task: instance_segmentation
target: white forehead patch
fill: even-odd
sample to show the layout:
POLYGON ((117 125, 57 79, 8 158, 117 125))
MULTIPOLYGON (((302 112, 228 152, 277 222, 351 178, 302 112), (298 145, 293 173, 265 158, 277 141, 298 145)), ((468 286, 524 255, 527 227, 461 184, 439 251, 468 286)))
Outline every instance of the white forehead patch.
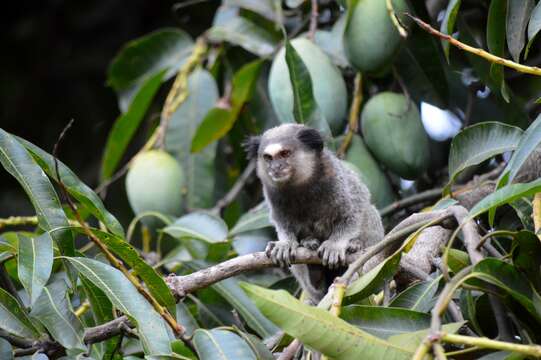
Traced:
POLYGON ((268 154, 269 155, 274 156, 283 149, 283 148, 282 144, 278 143, 274 143, 272 144, 268 144, 270 145, 266 146, 263 152, 264 154, 268 154))

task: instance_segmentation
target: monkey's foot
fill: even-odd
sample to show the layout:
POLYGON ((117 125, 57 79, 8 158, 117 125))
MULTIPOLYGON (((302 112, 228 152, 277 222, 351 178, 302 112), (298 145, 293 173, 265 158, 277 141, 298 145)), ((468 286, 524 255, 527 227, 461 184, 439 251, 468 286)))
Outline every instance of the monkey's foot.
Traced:
POLYGON ((268 243, 265 251, 267 256, 270 258, 273 263, 282 267, 289 267, 292 261, 295 257, 295 252, 298 246, 298 243, 291 243, 283 241, 276 241, 268 243))
POLYGON ((328 241, 324 241, 321 245, 318 250, 318 255, 322 260, 323 265, 332 269, 347 265, 346 260, 346 255, 347 245, 337 242, 328 241))
POLYGON ((313 251, 317 250, 318 249, 320 245, 320 241, 318 239, 312 238, 305 238, 307 239, 302 239, 300 242, 301 246, 313 251))

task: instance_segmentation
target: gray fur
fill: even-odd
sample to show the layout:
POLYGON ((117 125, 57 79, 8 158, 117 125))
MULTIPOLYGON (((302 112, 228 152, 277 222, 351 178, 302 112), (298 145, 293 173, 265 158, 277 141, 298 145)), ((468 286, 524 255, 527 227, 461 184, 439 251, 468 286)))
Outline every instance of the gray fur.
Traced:
POLYGON ((307 127, 296 124, 287 124, 268 130, 262 135, 257 154, 257 173, 262 182, 265 198, 270 208, 271 220, 277 232, 278 240, 269 244, 267 252, 274 262, 283 266, 290 265, 292 256, 299 245, 313 249, 317 248, 326 270, 320 271, 316 266, 298 265, 291 266, 292 272, 313 301, 318 301, 324 295, 327 285, 323 278, 332 270, 346 265, 346 253, 363 249, 381 240, 385 234, 379 213, 371 203, 369 191, 356 174, 348 168, 332 153, 326 149, 318 151, 298 140, 298 133, 307 127), (278 158, 270 160, 263 157, 265 149, 279 149, 283 147, 291 152, 286 160, 278 158), (274 181, 272 170, 275 161, 281 161, 282 170, 290 174, 286 181, 274 181))

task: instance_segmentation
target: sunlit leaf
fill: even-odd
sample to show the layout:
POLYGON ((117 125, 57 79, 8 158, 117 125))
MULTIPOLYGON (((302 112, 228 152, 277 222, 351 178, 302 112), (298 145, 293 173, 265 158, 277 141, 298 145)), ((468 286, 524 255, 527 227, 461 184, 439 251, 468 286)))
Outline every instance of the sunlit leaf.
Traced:
MULTIPOLYGON (((403 347, 411 351, 415 351, 419 345, 427 336, 430 330, 428 329, 396 335, 389 337, 388 341, 394 345, 403 347)), ((464 322, 456 322, 454 323, 446 324, 442 326, 442 331, 449 333, 454 333, 458 331, 464 324, 464 322)))
POLYGON ((428 312, 432 307, 434 295, 436 294, 441 277, 441 276, 433 280, 420 282, 412 285, 410 287, 403 291, 394 298, 389 305, 391 307, 407 308, 408 309, 420 312, 428 312))
POLYGON ((270 222, 268 206, 264 202, 262 205, 258 205, 257 207, 252 209, 241 216, 235 225, 230 232, 230 236, 238 235, 239 234, 245 232, 259 229, 272 226, 270 222))
POLYGON ((403 359, 411 359, 413 352, 391 344, 368 333, 336 317, 322 309, 305 305, 288 293, 282 290, 277 291, 265 289, 251 284, 243 283, 242 287, 255 302, 262 312, 272 321, 290 335, 301 340, 304 344, 337 360, 354 359, 361 354, 368 359, 386 359, 390 360, 403 359))
POLYGON ((163 229, 164 232, 176 238, 187 238, 201 240, 205 242, 212 243, 223 242, 227 240, 228 231, 227 226, 223 220, 213 215, 202 212, 193 212, 178 219, 163 229))

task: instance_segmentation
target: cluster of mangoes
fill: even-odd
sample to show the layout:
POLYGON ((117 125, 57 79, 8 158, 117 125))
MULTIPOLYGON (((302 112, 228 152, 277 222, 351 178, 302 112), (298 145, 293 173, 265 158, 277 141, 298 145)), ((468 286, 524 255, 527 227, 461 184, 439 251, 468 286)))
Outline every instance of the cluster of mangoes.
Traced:
MULTIPOLYGON (((373 96, 364 104, 360 117, 362 137, 355 134, 346 156, 371 191, 374 203, 381 208, 394 200, 394 194, 381 166, 404 179, 417 179, 426 169, 429 162, 429 143, 421 121, 417 105, 400 93, 382 92, 373 96)), ((401 45, 401 38, 389 15, 385 0, 359 0, 354 9, 349 13, 343 36, 344 53, 352 67, 367 76, 380 76, 388 71, 401 45)), ((135 213, 152 210, 177 216, 181 211, 182 205, 183 172, 177 161, 165 152, 153 150, 138 156, 132 165, 126 180, 128 198, 135 213)), ((344 79, 340 70, 320 47, 305 37, 299 37, 290 41, 307 68, 312 80, 314 97, 333 134, 338 135, 344 131, 348 110, 348 95, 344 79)), ((273 107, 281 122, 294 122, 293 111, 293 91, 285 58, 285 51, 283 47, 274 58, 268 79, 268 89, 273 107)), ((402 14, 408 10, 405 0, 392 0, 395 13, 402 14)))

